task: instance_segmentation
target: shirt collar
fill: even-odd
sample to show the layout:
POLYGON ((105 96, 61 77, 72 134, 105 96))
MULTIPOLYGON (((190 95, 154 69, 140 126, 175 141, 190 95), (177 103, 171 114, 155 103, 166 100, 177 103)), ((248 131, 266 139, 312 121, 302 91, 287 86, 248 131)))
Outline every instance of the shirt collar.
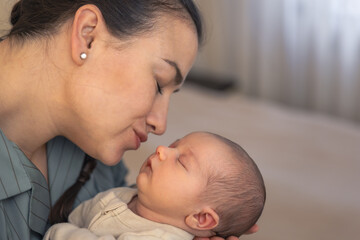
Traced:
POLYGON ((1 163, 0 174, 0 201, 14 196, 29 190, 31 189, 31 184, 28 175, 27 175, 22 163, 21 158, 23 154, 17 146, 7 138, 4 134, 0 128, 0 159, 1 163))
POLYGON ((16 144, 7 139, 3 132, 0 129, 0 159, 1 163, 0 174, 0 200, 10 198, 27 191, 31 190, 29 214, 28 224, 32 230, 41 234, 45 232, 47 222, 50 209, 50 197, 47 182, 41 173, 25 155, 16 144))

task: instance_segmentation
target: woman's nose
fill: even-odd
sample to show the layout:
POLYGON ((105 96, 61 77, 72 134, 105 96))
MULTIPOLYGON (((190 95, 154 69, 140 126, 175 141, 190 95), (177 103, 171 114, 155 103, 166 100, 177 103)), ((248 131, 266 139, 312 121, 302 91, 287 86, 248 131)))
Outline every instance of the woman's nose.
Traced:
POLYGON ((157 98, 154 103, 151 111, 147 116, 146 121, 149 128, 149 132, 151 132, 157 135, 161 135, 166 131, 167 119, 169 100, 169 99, 164 96, 161 98, 157 98))

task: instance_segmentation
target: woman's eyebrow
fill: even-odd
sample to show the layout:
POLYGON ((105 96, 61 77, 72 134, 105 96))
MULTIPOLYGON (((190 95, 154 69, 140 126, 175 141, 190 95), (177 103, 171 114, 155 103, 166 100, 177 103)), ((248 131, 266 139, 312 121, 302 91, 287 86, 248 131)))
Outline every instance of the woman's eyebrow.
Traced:
POLYGON ((174 67, 176 71, 176 75, 174 81, 177 84, 175 85, 180 85, 183 81, 184 80, 180 70, 176 62, 166 59, 162 59, 166 62, 173 67, 174 67))

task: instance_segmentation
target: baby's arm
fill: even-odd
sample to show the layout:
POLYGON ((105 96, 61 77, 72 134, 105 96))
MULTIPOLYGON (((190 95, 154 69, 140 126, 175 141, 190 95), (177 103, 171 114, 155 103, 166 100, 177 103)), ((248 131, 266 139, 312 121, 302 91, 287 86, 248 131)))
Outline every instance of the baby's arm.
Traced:
POLYGON ((146 231, 138 232, 127 232, 120 235, 116 240, 170 240, 168 239, 177 240, 184 240, 182 237, 178 236, 170 235, 166 232, 164 230, 158 229, 154 228, 156 229, 146 231))
POLYGON ((89 226, 91 222, 97 215, 101 213, 104 206, 107 202, 106 203, 107 199, 106 196, 112 193, 112 189, 109 190, 98 194, 96 196, 82 203, 70 213, 68 220, 71 223, 79 227, 84 228, 89 228, 89 226))
POLYGON ((95 217, 100 214, 104 203, 103 197, 107 195, 111 190, 97 194, 94 198, 93 198, 86 201, 81 204, 74 210, 73 210, 69 216, 69 223, 61 223, 53 225, 46 233, 43 240, 61 240, 65 239, 74 240, 116 240, 112 235, 98 236, 89 230, 88 228, 94 218, 95 217))
POLYGON ((98 236, 93 233, 89 230, 85 228, 80 228, 72 224, 68 223, 60 223, 52 226, 46 233, 43 239, 44 240, 65 240, 63 239, 72 240, 115 240, 114 236, 108 235, 102 236, 98 236))
POLYGON ((123 235, 125 234, 121 235, 115 240, 161 240, 164 238, 149 236, 144 236, 128 235, 123 235))
POLYGON ((60 223, 52 226, 46 233, 43 240, 65 240, 63 239, 72 240, 163 240, 168 239, 166 234, 162 230, 156 229, 148 231, 140 232, 133 232, 125 233, 121 235, 116 239, 111 235, 98 236, 93 233, 89 230, 85 228, 80 228, 70 223, 60 223))

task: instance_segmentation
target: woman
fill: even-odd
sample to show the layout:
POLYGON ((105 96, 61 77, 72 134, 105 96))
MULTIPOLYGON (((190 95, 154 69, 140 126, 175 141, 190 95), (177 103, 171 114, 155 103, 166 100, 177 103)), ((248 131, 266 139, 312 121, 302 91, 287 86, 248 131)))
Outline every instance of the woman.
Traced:
POLYGON ((0 184, 0 239, 41 239, 48 226, 48 216, 52 207, 52 222, 63 221, 71 209, 83 201, 106 189, 124 184, 125 167, 119 163, 125 151, 138 148, 141 142, 146 141, 149 133, 160 135, 165 132, 167 112, 170 95, 179 90, 194 61, 202 34, 200 19, 196 8, 191 0, 133 0, 129 1, 111 0, 22 0, 14 6, 11 17, 12 29, 0 44, 0 184), (63 214, 56 220, 58 211, 63 214), (98 160, 96 167, 94 158, 98 160))

